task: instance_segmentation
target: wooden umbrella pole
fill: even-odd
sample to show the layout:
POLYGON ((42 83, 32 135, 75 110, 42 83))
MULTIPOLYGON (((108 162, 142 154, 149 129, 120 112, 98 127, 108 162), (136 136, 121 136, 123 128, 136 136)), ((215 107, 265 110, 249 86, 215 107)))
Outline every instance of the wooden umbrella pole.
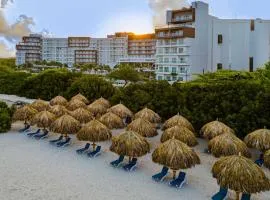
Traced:
POLYGON ((176 170, 173 170, 173 179, 177 178, 176 177, 176 170))
POLYGON ((239 200, 240 198, 239 199, 240 193, 238 192, 236 192, 236 200, 239 200))
POLYGON ((95 143, 92 144, 93 148, 93 151, 95 151, 96 145, 95 143))
POLYGON ((129 163, 131 161, 131 157, 129 155, 129 163))

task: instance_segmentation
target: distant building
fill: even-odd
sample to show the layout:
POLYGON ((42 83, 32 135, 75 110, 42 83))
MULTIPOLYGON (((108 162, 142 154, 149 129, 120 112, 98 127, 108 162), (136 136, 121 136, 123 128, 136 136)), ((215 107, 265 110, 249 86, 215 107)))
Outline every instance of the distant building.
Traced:
POLYGON ((189 8, 167 11, 166 20, 167 24, 161 27, 155 27, 155 33, 151 34, 136 35, 132 33, 124 32, 119 32, 104 38, 76 37, 60 38, 44 38, 40 35, 34 34, 22 38, 22 40, 17 46, 16 61, 17 65, 41 60, 52 61, 56 61, 67 64, 71 68, 74 64, 93 63, 113 67, 120 63, 140 63, 142 67, 148 66, 154 67, 157 80, 166 80, 171 82, 191 80, 196 74, 201 74, 205 72, 214 72, 219 69, 226 69, 252 71, 262 65, 270 59, 270 20, 254 19, 220 19, 209 14, 209 8, 208 4, 196 0, 189 8))

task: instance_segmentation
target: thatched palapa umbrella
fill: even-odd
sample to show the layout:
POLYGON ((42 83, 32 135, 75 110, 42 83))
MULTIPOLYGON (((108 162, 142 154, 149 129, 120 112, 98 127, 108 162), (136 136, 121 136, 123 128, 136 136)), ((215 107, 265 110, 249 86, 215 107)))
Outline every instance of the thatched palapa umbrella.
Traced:
POLYGON ((264 157, 264 166, 265 166, 270 169, 270 150, 269 150, 265 152, 264 157))
POLYGON ((58 117, 59 117, 68 113, 69 112, 64 106, 60 105, 56 105, 52 106, 49 110, 50 112, 54 114, 58 117))
POLYGON ((90 103, 89 102, 87 98, 81 94, 80 93, 78 94, 77 95, 72 97, 71 100, 76 100, 74 99, 79 100, 85 103, 86 104, 90 103))
POLYGON ((112 137, 111 131, 103 124, 100 122, 94 119, 88 123, 83 127, 80 130, 77 134, 77 138, 80 140, 85 141, 89 141, 93 142, 93 148, 95 151, 96 142, 100 142, 108 140, 112 137))
POLYGON ((176 171, 182 169, 187 169, 192 167, 196 165, 196 164, 200 164, 200 159, 199 157, 194 150, 182 142, 173 138, 163 143, 153 152, 152 157, 153 162, 160 164, 169 168, 173 170, 173 177, 174 179, 176 175, 176 171))
POLYGON ((54 97, 52 100, 51 98, 50 105, 52 106, 59 105, 66 106, 68 102, 64 97, 60 96, 58 96, 54 97))
POLYGON ((249 194, 258 193, 262 191, 266 191, 270 189, 270 181, 265 175, 261 168, 251 160, 240 155, 231 155, 233 156, 224 157, 220 158, 214 165, 212 169, 212 175, 216 178, 219 185, 223 188, 227 188, 236 191, 237 200, 239 200, 239 194, 244 193, 249 194))
POLYGON ((118 116, 113 113, 109 112, 100 117, 99 121, 105 125, 110 129, 117 129, 124 128, 125 126, 125 125, 122 119, 118 116))
POLYGON ((40 112, 43 111, 48 110, 49 108, 49 103, 43 100, 39 99, 35 101, 30 105, 33 107, 33 108, 40 112))
POLYGON ((131 157, 139 157, 143 156, 149 152, 150 152, 150 145, 146 139, 137 133, 132 131, 126 131, 121 134, 113 137, 112 140, 112 144, 110 148, 111 151, 119 155, 128 156, 129 158, 130 161, 131 159, 131 157))
POLYGON ((210 140, 217 136, 225 133, 225 134, 229 133, 234 134, 234 131, 229 127, 223 123, 219 121, 215 120, 217 121, 213 121, 206 124, 201 128, 200 133, 202 135, 207 139, 210 140))
POLYGON ((16 121, 24 121, 25 124, 34 117, 34 115, 38 113, 38 111, 29 105, 27 105, 23 106, 23 107, 16 110, 13 116, 13 120, 16 121))
POLYGON ((127 117, 132 117, 133 114, 127 107, 120 103, 121 104, 118 104, 108 109, 108 111, 113 113, 117 115, 121 118, 123 119, 127 117))
POLYGON ((240 153, 245 156, 247 157, 251 157, 251 155, 248 148, 245 143, 234 135, 232 134, 223 134, 216 137, 209 141, 208 146, 209 151, 216 157, 227 156, 233 155, 237 155, 240 153))
POLYGON ((251 148, 255 148, 261 151, 261 152, 265 152, 265 151, 270 149, 270 130, 268 129, 259 129, 247 135, 244 140, 248 147, 251 148))
POLYGON ((161 142, 163 143, 170 139, 174 138, 181 141, 182 142, 192 147, 197 145, 198 143, 198 142, 193 132, 191 131, 187 128, 182 126, 177 125, 177 126, 172 127, 165 130, 161 137, 161 142))
POLYGON ((35 124, 39 127, 44 129, 45 130, 50 127, 52 123, 56 120, 56 116, 52 113, 51 113, 48 111, 44 111, 37 113, 31 121, 31 123, 34 125, 35 124))
POLYGON ((68 134, 74 134, 78 132, 80 128, 80 122, 72 117, 72 116, 65 114, 53 122, 51 126, 51 130, 57 133, 63 134, 66 138, 68 134))
POLYGON ((144 119, 140 118, 133 120, 127 127, 128 132, 129 131, 133 131, 138 133, 142 136, 145 137, 153 137, 158 135, 158 133, 154 125, 150 122, 144 119))
POLYGON ((190 131, 195 132, 195 131, 192 125, 186 118, 182 116, 178 114, 172 117, 165 122, 163 126, 163 130, 176 126, 176 125, 183 126, 189 129, 190 131))
POLYGON ((111 107, 109 106, 111 106, 109 101, 106 99, 102 97, 98 99, 93 102, 94 103, 96 103, 104 105, 104 107, 108 108, 107 109, 111 107))
POLYGON ((152 110, 147 108, 145 108, 136 113, 134 117, 135 119, 142 118, 152 123, 160 123, 161 121, 161 119, 159 115, 152 110))
POLYGON ((71 111, 73 111, 79 108, 86 108, 86 104, 84 102, 77 99, 74 99, 72 100, 68 103, 67 108, 71 111))
POLYGON ((92 113, 87 110, 83 108, 79 108, 75 110, 70 112, 70 115, 80 122, 81 123, 86 123, 93 119, 93 117, 92 113))
POLYGON ((87 106, 87 109, 96 117, 102 116, 102 115, 106 113, 108 108, 103 104, 97 102, 93 102, 93 103, 87 106))

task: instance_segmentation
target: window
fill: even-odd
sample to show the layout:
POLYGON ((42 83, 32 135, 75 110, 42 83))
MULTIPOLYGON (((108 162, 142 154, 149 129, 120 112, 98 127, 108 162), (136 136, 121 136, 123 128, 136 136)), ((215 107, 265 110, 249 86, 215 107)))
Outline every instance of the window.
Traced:
POLYGON ((218 44, 222 44, 223 42, 223 38, 222 34, 219 34, 218 37, 218 44))
POLYGON ((164 58, 164 63, 169 63, 169 58, 164 58))
POLYGON ((179 48, 178 51, 178 53, 183 53, 184 52, 184 48, 179 48))
POLYGON ((178 77, 178 81, 183 81, 184 80, 183 77, 178 77))
POLYGON ((169 72, 169 67, 164 67, 164 72, 169 72))
POLYGON ((170 53, 170 48, 165 48, 165 52, 166 54, 170 53))
POLYGON ((185 58, 181 57, 180 58, 180 63, 185 63, 185 58))
POLYGON ((172 63, 176 63, 177 58, 176 60, 176 58, 172 58, 172 63))
POLYGON ((163 72, 163 67, 159 67, 159 72, 163 72))
POLYGON ((250 30, 253 31, 255 30, 255 21, 253 20, 251 20, 250 26, 250 30))
POLYGON ((222 70, 223 68, 222 63, 218 63, 217 66, 217 70, 222 70))
POLYGON ((172 48, 171 51, 171 53, 177 53, 177 48, 172 48))
POLYGON ((169 40, 165 40, 165 45, 169 45, 170 44, 169 40))
POLYGON ((163 77, 162 76, 158 76, 158 80, 163 80, 163 77))
POLYGON ((249 60, 249 71, 252 72, 253 72, 254 69, 253 68, 254 63, 253 58, 254 57, 250 57, 249 60))
POLYGON ((172 67, 172 73, 176 73, 176 67, 172 67))

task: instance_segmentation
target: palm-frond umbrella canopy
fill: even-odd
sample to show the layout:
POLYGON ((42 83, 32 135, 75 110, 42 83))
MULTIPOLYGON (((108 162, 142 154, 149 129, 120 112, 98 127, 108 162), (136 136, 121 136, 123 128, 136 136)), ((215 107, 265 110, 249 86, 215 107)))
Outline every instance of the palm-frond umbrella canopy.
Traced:
POLYGON ((108 109, 108 111, 113 113, 117 115, 121 118, 132 117, 133 114, 127 107, 120 103, 121 104, 118 104, 108 109))
POLYGON ((109 101, 106 99, 102 97, 98 99, 93 102, 94 103, 102 104, 103 105, 107 108, 111 108, 109 107, 111 106, 109 101))
POLYGON ((248 147, 251 148, 255 148, 261 151, 261 152, 265 152, 266 150, 270 149, 270 130, 268 129, 259 129, 247 135, 244 140, 248 147))
POLYGON ((69 134, 73 134, 77 133, 80 129, 80 122, 71 116, 66 114, 65 114, 53 122, 51 126, 51 130, 57 133, 60 133, 65 135, 69 134))
POLYGON ((177 125, 186 127, 187 128, 193 132, 195 132, 195 131, 191 123, 184 117, 178 114, 177 114, 166 121, 163 126, 163 130, 173 127, 177 125))
POLYGON ((193 149, 188 146, 184 143, 176 139, 171 139, 159 145, 157 149, 153 152, 152 157, 153 162, 166 166, 171 169, 173 170, 174 179, 175 177, 176 171, 182 169, 187 169, 192 167, 196 165, 196 164, 200 164, 200 159, 199 157, 193 149))
POLYGON ((95 143, 109 140, 112 136, 111 131, 103 124, 97 120, 94 119, 88 123, 83 127, 80 130, 77 134, 77 138, 80 140, 85 141, 89 141, 93 142, 93 146, 95 149, 95 143))
POLYGON ((130 158, 133 157, 139 157, 143 156, 149 152, 150 150, 150 145, 146 139, 137 133, 132 131, 126 131, 118 135, 113 137, 112 140, 112 144, 110 148, 111 151, 119 155, 129 156, 130 158))
POLYGON ((127 130, 129 131, 133 131, 139 133, 141 136, 146 137, 153 137, 158 135, 158 133, 154 125, 150 122, 142 118, 138 118, 133 121, 127 126, 127 130))
POLYGON ((264 166, 265 166, 270 169, 270 150, 269 150, 265 152, 264 157, 264 166))
POLYGON ((245 156, 247 157, 251 157, 251 155, 248 148, 245 143, 234 135, 232 134, 223 134, 216 137, 209 141, 208 146, 209 151, 216 157, 227 156, 233 155, 237 155, 240 153, 245 156))
POLYGON ((125 125, 122 119, 118 116, 113 113, 109 112, 105 114, 100 117, 99 121, 105 125, 110 129, 117 129, 124 128, 125 126, 125 125))
POLYGON ((58 96, 54 97, 52 100, 51 98, 50 105, 52 106, 59 105, 66 106, 68 102, 64 97, 60 96, 58 96))
POLYGON ((52 123, 56 120, 56 116, 52 113, 51 113, 48 111, 43 111, 38 113, 37 113, 31 121, 31 122, 34 126, 35 123, 37 126, 45 129, 51 126, 52 123))
POLYGON ((152 123, 160 123, 161 121, 161 119, 159 115, 152 110, 147 108, 145 108, 135 114, 135 119, 142 118, 152 123))
POLYGON ((107 111, 107 107, 102 104, 95 102, 93 102, 93 103, 87 106, 87 109, 95 116, 100 116, 106 113, 107 111))
POLYGON ((198 143, 198 142, 193 132, 191 131, 187 128, 182 126, 177 125, 177 126, 172 127, 165 130, 161 137, 161 142, 163 143, 170 139, 174 138, 181 141, 182 142, 192 147, 197 145, 198 143))
POLYGON ((52 106, 49 110, 50 112, 54 114, 58 117, 59 117, 68 113, 69 112, 64 106, 60 105, 56 105, 52 106))
POLYGON ((87 110, 83 108, 79 108, 75 110, 70 112, 70 115, 80 122, 81 123, 86 123, 93 119, 93 117, 92 113, 87 110))
POLYGON ((212 169, 212 175, 216 178, 219 185, 223 188, 227 188, 236 191, 237 195, 237 199, 239 199, 239 193, 244 193, 251 194, 269 190, 270 188, 270 181, 265 175, 261 168, 251 160, 247 158, 240 155, 231 155, 233 156, 222 157, 215 163, 212 169))
POLYGON ((46 110, 50 109, 49 108, 49 103, 43 100, 39 99, 35 101, 30 105, 33 107, 33 108, 40 112, 46 110))
POLYGON ((81 94, 80 93, 78 94, 77 95, 72 97, 71 100, 76 100, 74 99, 79 100, 85 103, 86 104, 90 103, 89 102, 87 98, 81 94))
POLYGON ((213 121, 206 124, 201 128, 200 133, 202 135, 207 139, 210 140, 217 136, 226 133, 224 134, 230 133, 234 134, 234 131, 229 127, 223 123, 219 121, 213 121))
POLYGON ((74 99, 72 100, 68 103, 67 108, 71 111, 73 111, 79 108, 86 108, 86 104, 82 101, 77 99, 74 99))
POLYGON ((16 121, 26 121, 24 122, 31 120, 34 116, 34 115, 38 113, 38 111, 31 106, 29 105, 25 105, 27 106, 23 106, 23 107, 16 110, 13 116, 13 120, 16 121))

